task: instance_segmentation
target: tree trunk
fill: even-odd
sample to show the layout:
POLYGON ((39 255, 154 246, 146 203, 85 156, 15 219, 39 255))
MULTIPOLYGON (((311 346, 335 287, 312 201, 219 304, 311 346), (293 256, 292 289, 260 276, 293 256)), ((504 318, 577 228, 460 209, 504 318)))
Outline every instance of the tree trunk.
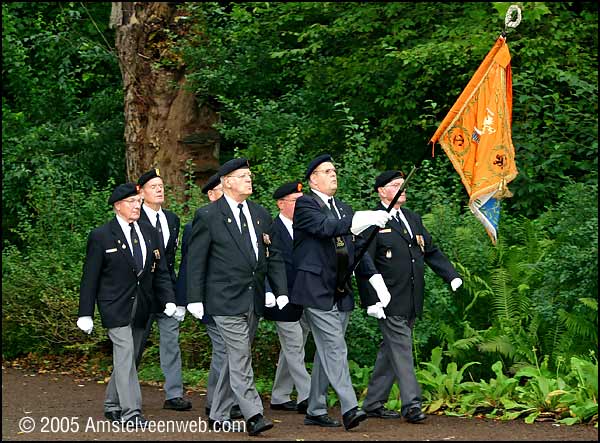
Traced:
POLYGON ((218 113, 207 105, 199 105, 193 93, 185 89, 185 65, 171 49, 174 36, 186 34, 188 25, 186 20, 179 20, 178 3, 168 2, 112 2, 111 26, 116 28, 116 46, 123 80, 125 125, 126 165, 128 180, 135 181, 143 173, 153 167, 159 168, 165 183, 174 188, 177 199, 182 200, 186 180, 185 173, 190 169, 186 164, 189 159, 195 164, 192 169, 197 184, 201 185, 219 166, 219 133, 212 127, 219 119, 218 113))

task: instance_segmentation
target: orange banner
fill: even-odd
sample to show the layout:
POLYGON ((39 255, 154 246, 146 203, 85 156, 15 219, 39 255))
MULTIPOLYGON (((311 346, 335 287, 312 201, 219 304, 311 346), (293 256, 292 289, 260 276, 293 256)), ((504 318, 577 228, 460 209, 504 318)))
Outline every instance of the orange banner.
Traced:
POLYGON ((484 225, 493 243, 497 242, 497 229, 499 218, 499 200, 512 196, 506 185, 518 175, 515 160, 515 153, 511 137, 512 101, 512 83, 509 51, 504 37, 499 37, 496 42, 434 134, 430 141, 433 145, 438 141, 459 174, 470 198, 469 207, 484 225))

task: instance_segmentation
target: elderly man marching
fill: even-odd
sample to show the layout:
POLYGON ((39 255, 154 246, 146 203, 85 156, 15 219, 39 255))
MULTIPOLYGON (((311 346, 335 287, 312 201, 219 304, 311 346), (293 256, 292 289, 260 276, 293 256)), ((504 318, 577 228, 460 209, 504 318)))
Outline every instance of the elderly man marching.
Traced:
POLYGON ((284 264, 278 251, 271 243, 268 230, 273 222, 267 209, 247 199, 252 193, 252 175, 246 158, 236 158, 225 163, 219 170, 224 196, 215 202, 197 210, 193 222, 188 254, 187 309, 194 317, 201 319, 205 311, 213 317, 226 346, 227 360, 219 377, 211 407, 210 418, 216 422, 229 421, 233 401, 223 392, 232 389, 247 424, 247 430, 250 435, 256 435, 273 427, 273 423, 263 416, 263 405, 255 386, 251 354, 251 346, 258 324, 258 318, 262 313, 265 306, 265 276, 268 280, 276 296, 287 295, 287 284, 284 264))
MULTIPOLYGON (((303 414, 307 411, 310 386, 310 378, 305 365, 305 345, 308 337, 309 327, 303 315, 302 306, 290 303, 288 299, 280 297, 276 300, 277 306, 272 308, 265 308, 264 317, 275 322, 281 348, 271 395, 271 403, 270 408, 274 410, 293 411, 303 414), (297 401, 292 400, 290 396, 295 386, 297 393, 297 401)), ((288 287, 291 293, 295 278, 295 270, 293 264, 293 217, 296 200, 302 196, 302 184, 297 181, 282 184, 274 191, 273 198, 277 199, 277 204, 280 211, 272 226, 272 240, 280 249, 285 262, 288 287)), ((273 293, 266 296, 274 297, 273 293)))
MULTIPOLYGON (((365 412, 359 408, 349 372, 346 342, 344 336, 354 304, 353 294, 347 282, 343 281, 347 271, 353 266, 358 249, 355 243, 360 240, 357 235, 371 225, 384 226, 391 216, 385 211, 361 211, 354 213, 349 205, 334 197, 337 191, 337 172, 330 155, 326 154, 313 159, 308 166, 305 177, 308 181, 311 190, 296 201, 293 224, 294 232, 294 266, 296 270, 296 277, 290 298, 290 302, 302 305, 316 345, 316 349, 311 377, 311 386, 305 424, 326 427, 340 427, 340 423, 328 415, 326 402, 328 385, 332 385, 340 400, 344 428, 349 430, 357 426, 367 417, 365 412)), ((369 256, 365 255, 356 269, 357 274, 369 279, 378 294, 389 293, 369 256)))
MULTIPOLYGON (((179 324, 184 320, 185 312, 185 300, 181 300, 176 293, 176 314, 172 317, 168 317, 158 309, 154 309, 147 324, 144 341, 140 347, 140 351, 136 361, 138 367, 141 360, 145 342, 151 330, 153 323, 157 323, 159 331, 159 349, 160 365, 165 378, 164 388, 165 398, 163 408, 184 411, 192 408, 191 402, 183 396, 184 392, 181 355, 179 343, 179 324)), ((138 182, 143 200, 142 210, 140 214, 140 219, 149 223, 157 230, 169 271, 174 291, 176 283, 175 261, 180 225, 180 219, 176 214, 163 208, 165 197, 164 181, 156 167, 139 176, 138 182)))
MULTIPOLYGON (((427 418, 421 409, 421 391, 415 375, 412 351, 412 331, 416 317, 421 315, 423 307, 425 263, 448 283, 455 292, 462 284, 462 280, 450 261, 434 243, 421 218, 417 213, 402 207, 406 201, 406 193, 403 192, 390 212, 393 217, 385 229, 379 229, 368 251, 390 291, 390 297, 381 299, 369 286, 359 282, 361 297, 369 315, 378 319, 383 339, 376 360, 363 407, 368 416, 387 419, 400 417, 396 412, 385 409, 384 405, 387 401, 394 381, 398 381, 402 405, 402 415, 409 423, 418 423, 427 418)), ((384 171, 376 177, 374 187, 380 201, 375 210, 387 209, 405 180, 402 171, 384 171)))
POLYGON ((165 316, 173 316, 176 308, 172 284, 156 230, 145 222, 138 222, 142 199, 134 182, 116 186, 108 201, 115 213, 115 217, 107 223, 93 230, 89 235, 81 285, 77 326, 88 334, 92 333, 94 308, 97 303, 103 327, 107 329, 109 337, 113 344, 113 371, 106 389, 104 408, 106 418, 136 427, 145 426, 148 422, 142 415, 142 401, 135 361, 141 337, 144 333, 151 308, 156 302, 164 307, 165 316))

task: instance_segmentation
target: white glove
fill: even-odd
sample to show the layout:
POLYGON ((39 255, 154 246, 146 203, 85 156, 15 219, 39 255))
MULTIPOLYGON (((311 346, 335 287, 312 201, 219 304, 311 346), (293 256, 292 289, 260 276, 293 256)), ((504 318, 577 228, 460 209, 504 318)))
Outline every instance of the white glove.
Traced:
POLYGON ((194 317, 197 319, 201 320, 204 314, 204 310, 203 303, 201 302, 194 302, 196 303, 191 303, 187 304, 187 309, 192 315, 194 317))
POLYGON ((91 334, 91 333, 93 329, 93 321, 91 316, 82 316, 84 317, 79 317, 77 321, 77 325, 81 330, 87 334, 91 334))
POLYGON ((370 226, 375 225, 380 226, 378 227, 383 228, 386 224, 392 217, 391 214, 383 210, 379 210, 375 211, 357 211, 354 215, 352 221, 351 232, 357 236, 370 226))
POLYGON ((186 309, 184 306, 178 306, 176 307, 176 311, 173 315, 173 319, 174 317, 178 322, 182 322, 183 321, 185 317, 186 309))
POLYGON ((171 317, 175 314, 176 310, 176 305, 173 303, 166 303, 165 308, 163 312, 166 316, 171 317))
POLYGON ((265 307, 270 308, 274 307, 276 304, 276 299, 273 293, 271 292, 266 292, 265 295, 265 307))
POLYGON ((289 299, 287 295, 280 295, 276 300, 277 305, 281 311, 289 302, 289 299))
POLYGON ((454 292, 461 286, 463 282, 461 278, 454 278, 450 283, 451 288, 454 292))
POLYGON ((386 317, 382 304, 378 302, 374 305, 372 305, 367 308, 367 314, 378 319, 385 319, 386 317))
POLYGON ((381 303, 383 308, 387 307, 387 306, 391 300, 391 295, 383 279, 381 274, 374 274, 369 278, 369 282, 376 292, 379 299, 381 303))

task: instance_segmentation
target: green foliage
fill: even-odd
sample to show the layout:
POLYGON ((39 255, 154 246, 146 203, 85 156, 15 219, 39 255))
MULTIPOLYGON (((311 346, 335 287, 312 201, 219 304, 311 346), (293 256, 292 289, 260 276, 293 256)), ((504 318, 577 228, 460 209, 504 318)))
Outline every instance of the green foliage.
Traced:
POLYGON ((491 411, 490 415, 498 413, 500 411, 511 408, 515 403, 517 397, 515 391, 518 384, 518 379, 506 377, 503 372, 503 366, 501 361, 496 361, 491 368, 497 378, 490 378, 489 383, 481 379, 479 383, 475 382, 467 382, 466 387, 471 392, 463 396, 459 412, 468 415, 473 415, 479 412, 486 411, 491 411))
POLYGON ((430 413, 438 411, 441 407, 452 409, 458 406, 469 385, 463 382, 463 377, 466 370, 471 366, 481 364, 478 362, 470 362, 465 365, 459 370, 457 364, 453 362, 448 363, 446 369, 445 373, 442 368, 442 352, 441 348, 437 347, 432 350, 431 361, 420 363, 429 370, 417 370, 417 378, 423 390, 423 398, 429 403, 423 410, 430 413))
MULTIPOLYGON (((75 325, 79 298, 79 284, 88 234, 91 229, 106 221, 109 217, 109 208, 106 203, 109 189, 82 188, 74 182, 70 173, 47 166, 47 173, 33 178, 29 200, 32 210, 31 219, 40 220, 35 225, 25 216, 16 231, 22 243, 29 246, 24 252, 12 245, 4 247, 2 264, 3 274, 3 356, 10 357, 29 352, 62 352, 69 350, 90 351, 89 343, 81 341, 81 333, 75 325), (69 188, 69 193, 61 191, 69 188)), ((96 332, 88 339, 96 346, 103 338, 96 332)), ((103 329, 96 320, 96 331, 103 329)))
POLYGON ((2 163, 3 175, 3 238, 14 241, 13 228, 31 212, 26 195, 31 192, 31 179, 39 174, 47 174, 46 167, 68 171, 72 174, 72 179, 89 187, 95 184, 105 186, 109 178, 118 179, 124 176, 124 163, 122 93, 120 74, 116 56, 106 42, 113 39, 108 29, 109 3, 16 3, 2 3, 3 38, 2 53, 3 70, 2 131, 3 153, 2 163))
MULTIPOLYGON (((222 107, 224 148, 238 146, 257 161, 277 144, 272 140, 295 129, 299 151, 310 157, 326 150, 338 157, 349 152, 361 155, 355 144, 348 145, 348 128, 363 125, 369 129, 357 145, 373 147, 376 169, 407 167, 419 159, 432 133, 484 57, 503 27, 505 5, 498 3, 422 3, 416 7, 411 3, 289 3, 195 4, 188 12, 197 19, 198 29, 180 47, 188 66, 192 88, 205 100, 216 98, 222 107), (354 120, 341 125, 337 111, 341 103, 354 120)), ((513 136, 520 173, 512 186, 516 196, 505 204, 513 211, 534 217, 556 198, 555 191, 567 177, 588 183, 597 182, 597 9, 588 4, 533 3, 522 5, 524 20, 520 27, 510 33, 514 87, 513 136)), ((439 182, 456 191, 460 188, 448 160, 436 167, 439 182)))
POLYGON ((539 365, 522 367, 513 377, 505 375, 501 361, 495 362, 491 368, 495 375, 487 381, 482 379, 478 382, 462 382, 463 372, 473 361, 458 371, 455 363, 449 363, 445 373, 442 369, 442 348, 434 348, 430 362, 424 362, 417 372, 423 391, 425 410, 431 412, 442 411, 447 415, 470 416, 482 416, 504 420, 523 418, 526 423, 531 423, 541 417, 554 419, 563 424, 587 423, 597 421, 598 412, 597 393, 598 366, 594 351, 590 353, 590 359, 572 357, 568 368, 564 372, 565 376, 549 371, 547 358, 539 365))

